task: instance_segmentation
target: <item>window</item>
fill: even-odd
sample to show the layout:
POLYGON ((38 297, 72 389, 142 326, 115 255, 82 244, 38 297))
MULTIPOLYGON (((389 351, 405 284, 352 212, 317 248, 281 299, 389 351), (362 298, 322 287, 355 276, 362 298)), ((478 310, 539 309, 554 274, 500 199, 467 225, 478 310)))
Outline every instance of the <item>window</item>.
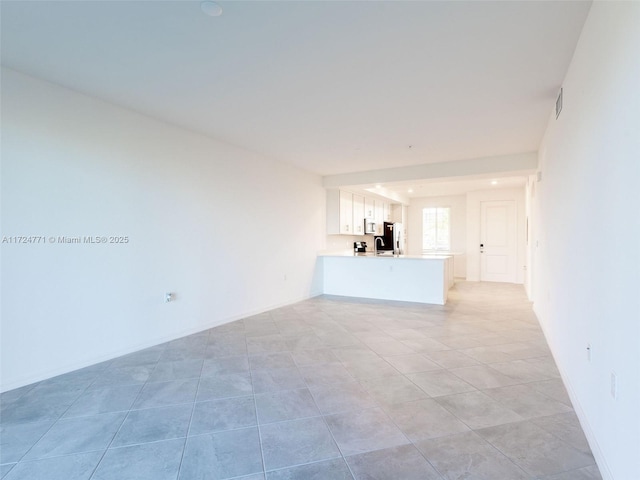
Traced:
POLYGON ((423 251, 446 251, 450 250, 450 207, 431 207, 423 209, 423 251))

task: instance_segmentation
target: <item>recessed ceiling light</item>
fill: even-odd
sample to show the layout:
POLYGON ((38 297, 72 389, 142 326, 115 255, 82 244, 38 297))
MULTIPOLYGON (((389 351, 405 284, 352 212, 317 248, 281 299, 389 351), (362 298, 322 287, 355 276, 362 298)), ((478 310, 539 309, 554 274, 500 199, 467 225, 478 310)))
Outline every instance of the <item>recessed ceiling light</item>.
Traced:
POLYGON ((213 17, 217 17, 222 15, 222 7, 218 4, 212 1, 205 1, 201 3, 201 9, 203 13, 209 16, 213 17))
POLYGON ((379 188, 381 188, 381 186, 382 185, 378 184, 374 187, 379 188))
POLYGON ((410 188, 408 191, 408 193, 413 193, 413 189, 410 188))
POLYGON ((491 183, 491 185, 496 185, 498 184, 497 180, 492 180, 491 183))

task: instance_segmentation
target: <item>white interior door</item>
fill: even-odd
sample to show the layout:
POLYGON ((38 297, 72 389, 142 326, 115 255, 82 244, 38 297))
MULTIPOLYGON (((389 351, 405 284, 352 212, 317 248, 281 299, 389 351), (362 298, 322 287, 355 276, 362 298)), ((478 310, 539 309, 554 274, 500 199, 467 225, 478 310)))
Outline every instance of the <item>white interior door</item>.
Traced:
POLYGON ((481 203, 480 259, 480 280, 496 282, 516 282, 517 247, 516 240, 516 208, 515 201, 486 201, 481 203))

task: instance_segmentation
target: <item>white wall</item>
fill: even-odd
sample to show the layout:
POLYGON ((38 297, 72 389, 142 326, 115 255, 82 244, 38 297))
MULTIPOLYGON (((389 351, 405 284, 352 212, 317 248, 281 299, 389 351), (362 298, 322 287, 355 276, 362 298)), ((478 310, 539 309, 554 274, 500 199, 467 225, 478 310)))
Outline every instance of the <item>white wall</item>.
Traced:
POLYGON ((525 271, 524 284, 527 295, 531 302, 533 299, 533 283, 535 262, 534 257, 536 248, 534 231, 537 225, 536 210, 534 206, 537 189, 537 175, 531 175, 527 177, 527 182, 525 186, 525 256, 525 271))
POLYGON ((466 277, 466 252, 467 248, 466 231, 467 214, 466 195, 453 195, 449 196, 412 198, 408 210, 408 250, 410 255, 418 255, 422 254, 422 209, 430 207, 451 207, 451 250, 455 252, 461 252, 461 254, 455 256, 454 265, 454 276, 460 278, 466 277))
POLYGON ((373 251, 374 247, 373 245, 374 239, 374 235, 326 235, 326 228, 325 230, 326 240, 325 244, 328 251, 353 251, 353 246, 354 242, 367 242, 367 250, 373 251))
POLYGON ((480 281, 480 255, 479 251, 481 218, 481 202, 486 201, 492 201, 511 200, 516 202, 516 232, 517 252, 516 283, 524 283, 526 259, 525 216, 525 188, 495 189, 475 191, 467 194, 467 269, 466 277, 468 281, 480 281))
POLYGON ((123 245, 2 244, 2 390, 6 390, 263 310, 303 299, 321 292, 322 281, 313 278, 317 251, 325 247, 325 192, 319 176, 308 174, 239 148, 145 117, 127 110, 18 73, 2 69, 2 236, 34 235, 56 236, 127 235, 130 243, 123 245), (176 292, 176 302, 163 304, 164 292, 176 292))
POLYGON ((534 208, 539 224, 534 234, 539 245, 534 251, 534 305, 604 478, 622 480, 638 479, 640 474, 640 239, 640 70, 640 2, 594 2, 563 84, 564 96, 563 109, 558 119, 551 115, 539 156, 542 177, 537 186, 534 208), (617 373, 618 397, 613 399, 611 393, 611 372, 617 373), (587 361, 586 344, 592 346, 592 360, 587 361))

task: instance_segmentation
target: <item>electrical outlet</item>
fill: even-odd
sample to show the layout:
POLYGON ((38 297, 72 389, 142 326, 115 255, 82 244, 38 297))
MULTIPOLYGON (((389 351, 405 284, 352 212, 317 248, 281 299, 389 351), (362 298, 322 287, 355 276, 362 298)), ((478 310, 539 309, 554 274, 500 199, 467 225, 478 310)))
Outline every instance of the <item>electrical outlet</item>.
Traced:
POLYGON ((610 384, 611 392, 610 390, 611 395, 614 400, 617 399, 618 391, 617 376, 615 372, 611 372, 611 386, 610 384))
POLYGON ((164 299, 165 303, 167 303, 171 302, 174 298, 174 294, 169 292, 168 291, 165 295, 164 299))

